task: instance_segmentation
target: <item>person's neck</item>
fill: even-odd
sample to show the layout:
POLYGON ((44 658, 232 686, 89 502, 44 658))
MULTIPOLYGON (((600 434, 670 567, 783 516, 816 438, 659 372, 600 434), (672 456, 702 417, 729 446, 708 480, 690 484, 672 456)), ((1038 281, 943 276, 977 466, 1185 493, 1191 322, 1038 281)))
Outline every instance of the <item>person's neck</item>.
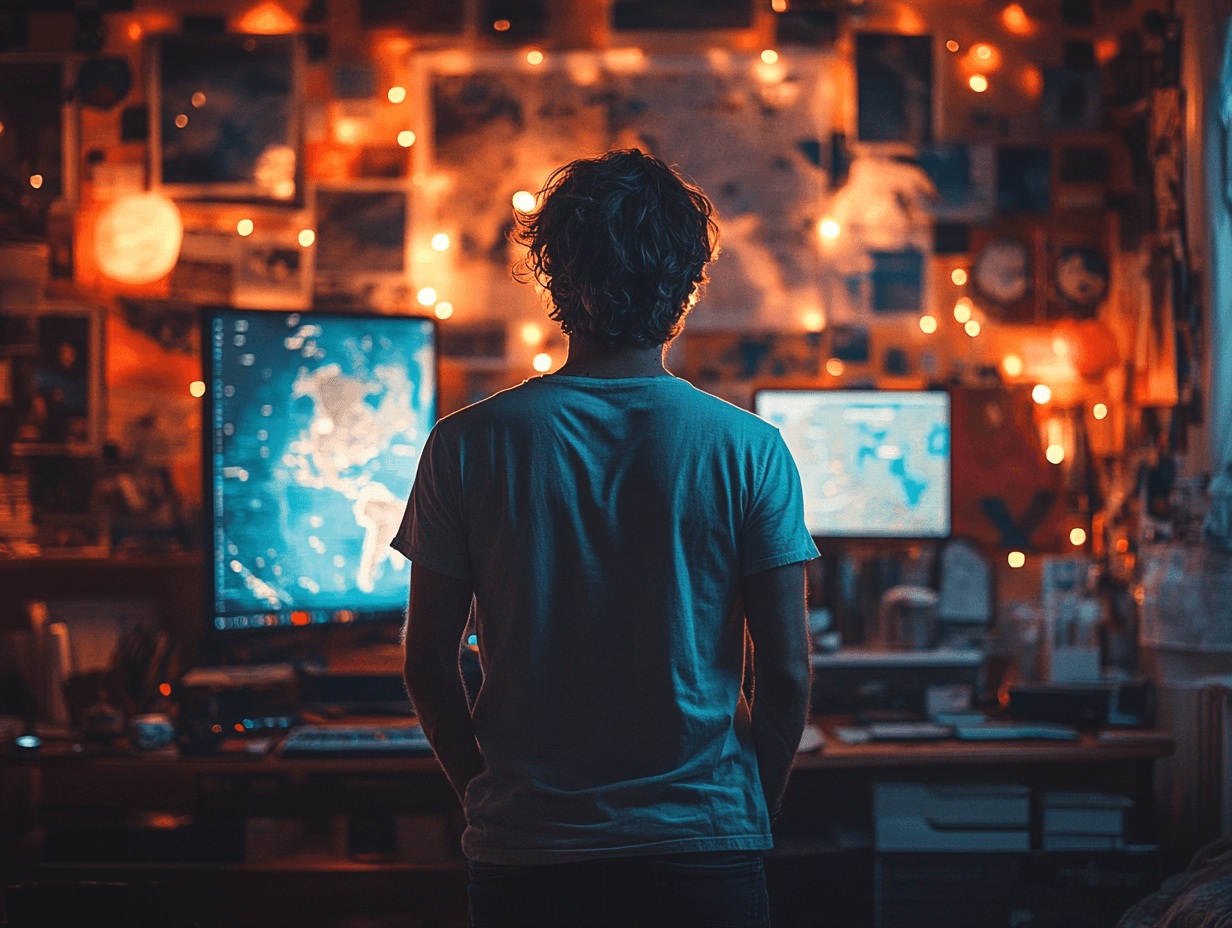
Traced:
POLYGON ((608 348, 575 336, 570 338, 567 361, 554 373, 559 375, 610 379, 642 377, 670 376, 663 363, 664 346, 656 346, 644 349, 632 347, 608 348))

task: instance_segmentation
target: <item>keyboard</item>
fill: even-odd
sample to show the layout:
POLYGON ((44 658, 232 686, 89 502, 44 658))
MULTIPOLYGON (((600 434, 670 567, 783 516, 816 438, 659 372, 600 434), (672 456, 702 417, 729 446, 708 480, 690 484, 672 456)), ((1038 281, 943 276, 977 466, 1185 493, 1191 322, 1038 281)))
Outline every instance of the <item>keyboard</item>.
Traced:
POLYGON ((392 725, 359 725, 339 726, 301 725, 294 729, 283 742, 280 751, 284 756, 313 757, 367 757, 430 756, 433 752, 420 726, 392 725))

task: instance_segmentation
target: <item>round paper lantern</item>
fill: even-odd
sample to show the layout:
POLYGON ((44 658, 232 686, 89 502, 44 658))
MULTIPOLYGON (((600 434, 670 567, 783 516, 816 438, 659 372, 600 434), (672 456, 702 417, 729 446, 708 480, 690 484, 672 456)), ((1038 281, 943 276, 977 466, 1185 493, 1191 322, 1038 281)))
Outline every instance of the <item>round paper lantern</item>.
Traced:
POLYGON ((1079 320, 1066 319, 1057 323, 1053 330, 1054 338, 1061 339, 1066 343, 1075 367, 1081 376, 1087 379, 1097 378, 1118 361, 1120 356, 1116 335, 1106 323, 1095 319, 1079 320))
POLYGON ((96 225, 94 238, 97 257, 102 273, 111 280, 127 284, 148 284, 160 279, 169 273, 176 263, 182 242, 183 226, 178 207, 170 198, 156 191, 122 197, 108 206, 100 216, 96 225))

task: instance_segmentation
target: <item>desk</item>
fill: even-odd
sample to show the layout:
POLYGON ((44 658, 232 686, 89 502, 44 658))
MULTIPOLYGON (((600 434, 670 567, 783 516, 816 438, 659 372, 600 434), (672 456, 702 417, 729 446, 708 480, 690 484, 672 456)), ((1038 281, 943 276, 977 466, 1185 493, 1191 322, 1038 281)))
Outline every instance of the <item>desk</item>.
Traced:
MULTIPOLYGON (((25 826, 8 836, 3 857, 8 881, 108 880, 140 885, 147 895, 171 894, 182 908, 205 916, 203 924, 282 926, 338 926, 345 917, 367 925, 444 926, 465 924, 465 866, 457 846, 463 822, 452 792, 433 758, 345 759, 152 755, 141 757, 97 756, 52 744, 36 755, 6 756, 0 764, 0 795, 26 795, 25 826), (153 813, 219 822, 302 820, 301 843, 267 859, 117 863, 47 862, 40 851, 40 834, 56 822, 103 811, 153 813), (413 861, 363 862, 350 859, 338 846, 338 817, 360 814, 441 822, 443 831, 433 839, 437 850, 413 861)), ((1089 734, 1077 742, 957 742, 841 744, 829 724, 825 749, 798 757, 767 865, 776 928, 798 925, 872 925, 874 890, 871 783, 893 780, 944 782, 1014 781, 1037 789, 1095 789, 1124 792, 1139 804, 1129 824, 1132 841, 1153 836, 1152 764, 1171 751, 1172 741, 1161 732, 1144 732, 1129 740, 1103 741, 1089 734)))

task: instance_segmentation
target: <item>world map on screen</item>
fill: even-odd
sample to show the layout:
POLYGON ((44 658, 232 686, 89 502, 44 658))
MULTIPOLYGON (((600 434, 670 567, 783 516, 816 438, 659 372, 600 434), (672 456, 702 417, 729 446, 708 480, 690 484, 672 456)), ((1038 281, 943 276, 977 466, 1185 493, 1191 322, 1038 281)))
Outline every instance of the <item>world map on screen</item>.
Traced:
POLYGON ((213 432, 215 623, 220 629, 235 624, 226 616, 238 614, 257 624, 285 624, 272 614, 267 622, 260 614, 304 611, 307 622, 312 610, 393 610, 405 604, 409 575, 404 558, 388 546, 400 523, 422 447, 436 416, 432 328, 426 319, 235 312, 216 317, 212 323, 213 374, 212 395, 213 432))
POLYGON ((756 412, 779 429, 799 469, 803 487, 805 518, 810 533, 817 536, 930 538, 948 536, 950 527, 950 444, 948 395, 934 392, 896 393, 861 391, 783 391, 758 392, 756 412))

